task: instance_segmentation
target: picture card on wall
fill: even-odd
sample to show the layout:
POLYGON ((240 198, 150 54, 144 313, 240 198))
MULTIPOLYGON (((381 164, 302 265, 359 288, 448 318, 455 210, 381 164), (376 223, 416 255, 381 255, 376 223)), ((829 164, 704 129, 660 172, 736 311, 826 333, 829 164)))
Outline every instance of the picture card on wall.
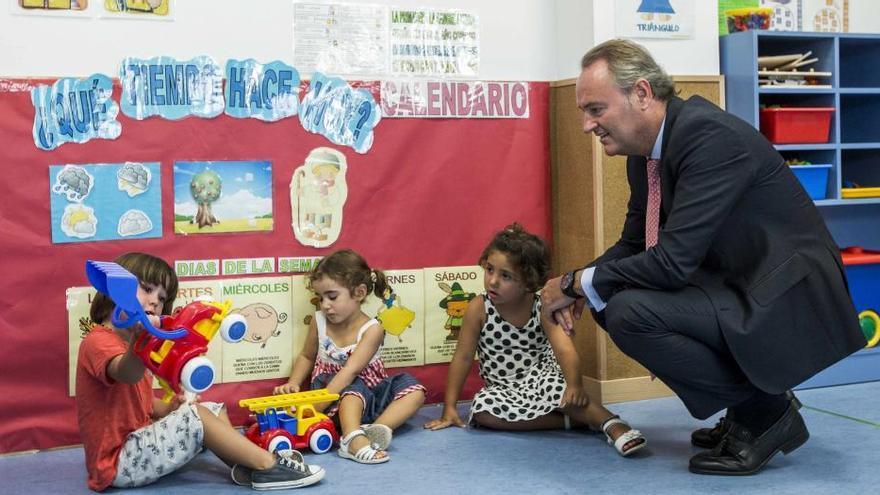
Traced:
POLYGON ((450 362, 456 347, 463 321, 464 314, 470 301, 484 292, 482 266, 465 266, 467 267, 424 268, 425 318, 425 364, 450 362))
POLYGON ((274 226, 272 203, 272 162, 255 160, 251 161, 179 161, 174 163, 174 218, 175 234, 231 233, 236 232, 272 231, 274 226))
POLYGON ((220 299, 233 301, 230 314, 239 314, 247 321, 247 331, 242 341, 235 343, 223 342, 223 374, 224 382, 234 382, 285 377, 289 376, 293 360, 294 325, 291 319, 292 307, 292 290, 291 276, 222 280, 220 299))
POLYGON ((345 155, 331 148, 321 147, 312 150, 306 158, 304 163, 294 171, 290 184, 290 196, 292 216, 292 225, 295 237, 303 245, 317 247, 325 247, 334 243, 338 238, 342 228, 343 212, 348 190, 346 177, 347 163, 345 155))
POLYGON ((92 15, 88 13, 89 7, 89 0, 6 0, 9 4, 9 12, 17 15, 56 16, 71 18, 87 18, 92 15))
POLYGON ((381 353, 385 367, 422 366, 425 362, 424 317, 424 270, 389 270, 384 272, 389 289, 385 293, 382 298, 371 296, 363 306, 365 312, 379 320, 386 333, 381 353))
POLYGON ((100 10, 99 17, 103 19, 128 19, 151 20, 161 20, 168 21, 173 20, 173 15, 175 10, 174 0, 97 0, 103 4, 100 10))
POLYGON ((49 166, 50 190, 51 226, 53 243, 63 243, 106 240, 152 238, 162 237, 160 169, 158 162, 140 163, 136 161, 116 164, 55 165, 49 166))

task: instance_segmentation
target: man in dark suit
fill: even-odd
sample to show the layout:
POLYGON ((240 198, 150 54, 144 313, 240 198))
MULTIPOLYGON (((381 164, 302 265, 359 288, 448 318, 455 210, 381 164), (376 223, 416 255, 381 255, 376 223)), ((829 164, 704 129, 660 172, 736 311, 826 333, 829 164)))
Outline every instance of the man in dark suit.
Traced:
POLYGON ((696 430, 691 439, 695 445, 712 449, 692 457, 689 468, 697 474, 755 474, 778 452, 789 453, 810 437, 790 388, 866 345, 848 290, 838 249, 815 206, 772 145, 752 126, 696 96, 685 101, 675 96, 674 84, 640 44, 614 39, 596 47, 584 56, 576 88, 577 103, 584 116, 584 131, 598 136, 608 155, 627 155, 627 175, 631 193, 621 239, 589 265, 548 281, 542 292, 543 309, 568 330, 587 302, 596 318, 623 352, 635 359, 676 392, 693 416, 702 420, 727 407, 726 415, 715 428, 696 430))

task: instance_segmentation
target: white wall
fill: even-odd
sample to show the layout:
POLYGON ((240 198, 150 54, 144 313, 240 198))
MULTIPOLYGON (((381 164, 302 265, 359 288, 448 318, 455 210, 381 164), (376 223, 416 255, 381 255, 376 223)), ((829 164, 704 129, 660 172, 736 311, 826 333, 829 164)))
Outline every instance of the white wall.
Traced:
MULTIPOLYGON (((230 58, 251 58, 265 62, 277 59, 292 63, 292 28, 293 0, 176 0, 175 21, 79 19, 11 15, 7 4, 13 0, 0 0, 0 77, 47 76, 86 76, 97 72, 115 76, 120 61, 126 57, 147 58, 164 54, 184 60, 199 55, 210 55, 222 65, 230 58)), ((614 37, 614 0, 346 0, 352 3, 381 4, 405 7, 429 7, 461 9, 479 14, 481 25, 481 79, 554 81, 577 76, 579 59, 592 46, 614 37)), ((695 37, 689 40, 641 40, 670 74, 718 74, 717 5, 716 0, 695 0, 695 37)), ((850 32, 880 32, 880 3, 873 0, 850 0, 850 32)))
MULTIPOLYGON (((576 77, 580 72, 579 66, 581 57, 595 44, 593 25, 594 5, 595 1, 573 0, 556 0, 556 22, 557 30, 556 51, 556 71, 552 80, 559 80, 576 77)), ((601 0, 597 3, 604 3, 601 0)))
MULTIPOLYGON (((87 76, 93 73, 116 75, 120 61, 127 57, 147 58, 162 55, 185 59, 200 55, 210 55, 222 66, 228 58, 253 58, 264 63, 277 59, 293 64, 292 0, 177 0, 173 22, 130 20, 12 15, 7 5, 12 0, 0 0, 0 77, 45 76, 87 76)), ((350 3, 381 4, 405 7, 433 7, 462 9, 479 14, 481 26, 481 79, 520 80, 552 80, 555 76, 555 11, 552 3, 545 0, 341 0, 350 3)), ((102 0, 92 0, 90 8, 95 9, 102 0)))
MULTIPOLYGON (((556 0, 557 38, 557 61, 555 81, 577 77, 580 71, 579 63, 582 56, 592 47, 615 37, 615 0, 556 0)), ((717 2, 713 0, 694 0, 694 36, 690 39, 671 40, 639 39, 634 40, 647 47, 658 62, 669 74, 682 75, 719 75, 718 33, 717 28, 717 2)))

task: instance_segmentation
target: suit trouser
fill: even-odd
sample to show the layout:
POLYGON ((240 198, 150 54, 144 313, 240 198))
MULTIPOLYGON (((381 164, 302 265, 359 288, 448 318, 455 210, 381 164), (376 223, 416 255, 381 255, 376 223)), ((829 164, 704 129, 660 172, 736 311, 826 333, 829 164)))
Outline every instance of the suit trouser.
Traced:
POLYGON ((618 347, 653 373, 675 392, 695 418, 704 419, 727 407, 745 402, 759 391, 746 377, 734 359, 721 332, 715 309, 705 293, 697 287, 690 286, 678 291, 663 291, 640 289, 632 289, 619 292, 612 297, 603 311, 595 315, 598 323, 603 326, 618 347))

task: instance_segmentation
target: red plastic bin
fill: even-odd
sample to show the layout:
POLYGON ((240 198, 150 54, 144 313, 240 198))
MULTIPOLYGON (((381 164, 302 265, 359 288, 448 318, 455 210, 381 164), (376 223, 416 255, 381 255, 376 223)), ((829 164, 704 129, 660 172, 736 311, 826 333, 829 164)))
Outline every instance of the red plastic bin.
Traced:
POLYGON ((800 143, 827 143, 829 139, 831 116, 834 111, 834 107, 782 107, 760 109, 760 130, 773 144, 800 143))

